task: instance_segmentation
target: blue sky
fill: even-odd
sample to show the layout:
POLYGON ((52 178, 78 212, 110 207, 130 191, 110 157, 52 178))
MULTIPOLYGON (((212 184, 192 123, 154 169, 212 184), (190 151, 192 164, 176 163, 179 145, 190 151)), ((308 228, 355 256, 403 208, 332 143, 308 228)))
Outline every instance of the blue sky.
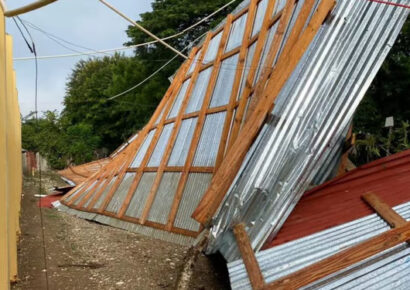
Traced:
MULTIPOLYGON (((30 22, 50 33, 63 38, 68 41, 90 48, 98 50, 121 47, 128 39, 125 33, 128 23, 106 7, 97 0, 60 0, 41 9, 22 15, 21 18, 30 22)), ((60 111, 63 107, 62 103, 65 92, 65 84, 70 73, 75 64, 82 57, 72 57, 59 59, 39 60, 39 111, 54 110, 60 111)), ((21 112, 24 116, 34 109, 34 60, 15 61, 14 65, 17 75, 17 85, 21 112)), ((139 14, 151 10, 151 0, 109 0, 110 3, 135 20, 139 19, 139 14)), ((35 41, 38 55, 68 54, 73 52, 60 46, 36 30, 30 30, 35 41)), ((13 21, 9 18, 6 22, 6 31, 14 37, 14 57, 20 57, 31 56, 29 51, 24 41, 21 37, 13 21)), ((35 0, 6 0, 8 10, 33 2, 35 0)), ((75 48, 79 50, 84 51, 84 49, 75 48)))

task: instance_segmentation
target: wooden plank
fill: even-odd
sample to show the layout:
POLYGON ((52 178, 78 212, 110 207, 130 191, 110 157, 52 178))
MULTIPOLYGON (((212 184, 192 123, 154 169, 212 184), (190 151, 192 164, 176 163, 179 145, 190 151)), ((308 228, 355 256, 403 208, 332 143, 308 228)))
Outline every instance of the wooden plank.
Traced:
MULTIPOLYGON (((255 90, 247 111, 246 116, 250 116, 258 103, 259 99, 262 95, 266 84, 273 70, 274 62, 284 38, 286 29, 291 18, 295 4, 292 0, 288 0, 288 5, 284 8, 283 15, 279 24, 277 32, 274 41, 274 45, 269 54, 260 78, 260 82, 256 86, 255 90)), ((317 0, 306 0, 301 10, 289 36, 283 49, 281 54, 288 54, 293 48, 296 42, 299 38, 316 1, 317 0)))
POLYGON ((408 222, 402 217, 388 205, 383 201, 376 195, 375 194, 370 192, 363 195, 362 194, 362 199, 371 207, 372 207, 377 214, 382 218, 393 228, 395 228, 403 226, 408 222))
MULTIPOLYGON (((177 97, 180 90, 183 84, 182 79, 188 70, 194 58, 195 50, 192 50, 189 56, 188 61, 184 63, 179 72, 180 73, 174 80, 175 84, 175 88, 164 112, 159 123, 157 128, 139 167, 134 179, 129 189, 126 197, 119 211, 117 216, 119 217, 123 216, 128 207, 134 193, 143 175, 143 170, 147 165, 156 147, 158 141, 163 131, 165 121, 168 115, 172 108, 174 102, 177 97)), ((109 203, 109 200, 106 205, 101 208, 101 212, 104 211, 109 203)))
MULTIPOLYGON (((110 180, 119 173, 119 177, 111 188, 110 192, 107 197, 116 190, 125 174, 127 169, 129 165, 133 160, 133 152, 137 152, 136 151, 144 140, 149 128, 153 124, 160 114, 163 108, 163 107, 167 105, 174 86, 174 82, 168 89, 164 97, 148 123, 140 133, 136 139, 122 152, 118 155, 114 157, 112 161, 103 168, 105 169, 99 172, 94 177, 90 177, 89 180, 95 179, 107 176, 107 179, 110 180), (123 162, 127 163, 121 169, 123 162), (108 176, 105 173, 110 172, 108 176)), ((102 194, 109 183, 108 181, 94 197, 90 203, 87 209, 91 210, 102 194)), ((71 195, 72 195, 81 184, 77 186, 62 199, 61 202, 66 205, 71 206, 64 201, 71 195)))
MULTIPOLYGON (((276 5, 276 0, 269 3, 266 11, 264 21, 261 28, 260 34, 260 38, 256 45, 254 54, 251 65, 251 68, 248 74, 244 89, 240 98, 240 103, 236 113, 233 126, 231 132, 230 139, 228 145, 228 151, 230 147, 231 148, 239 133, 241 127, 248 101, 248 98, 251 96, 253 87, 254 80, 256 76, 257 68, 261 60, 262 55, 269 33, 270 24, 271 16, 276 5)), ((289 6, 290 4, 294 5, 294 1, 289 0, 280 14, 280 20, 279 27, 284 26, 284 23, 287 18, 287 14, 286 11, 290 11, 289 6)), ((271 51, 270 55, 276 55, 278 47, 278 42, 280 39, 278 35, 280 29, 278 28, 272 41, 271 47, 271 51)), ((266 85, 267 78, 263 80, 263 85, 266 85)), ((269 55, 266 62, 269 63, 269 55)), ((263 76, 263 73, 260 75, 263 76)), ((262 81, 257 82, 261 83, 262 81)))
POLYGON ((227 42, 230 32, 232 24, 232 20, 233 16, 230 14, 227 18, 224 30, 221 38, 220 43, 217 54, 215 58, 214 66, 210 76, 209 82, 202 106, 201 105, 201 110, 192 139, 190 147, 184 167, 184 169, 181 175, 171 209, 169 215, 167 225, 167 229, 171 229, 175 220, 179 206, 185 187, 192 164, 202 132, 206 117, 206 111, 209 106, 210 100, 212 96, 217 79, 220 68, 221 61, 221 57, 226 46, 227 42))
POLYGON ((245 229, 245 225, 242 223, 233 226, 233 232, 235 236, 240 253, 246 268, 251 285, 254 290, 258 289, 262 289, 265 285, 265 281, 257 260, 253 251, 249 238, 245 229))
POLYGON ((351 266, 366 259, 400 244, 410 239, 410 223, 405 223, 404 225, 388 231, 343 251, 287 276, 267 285, 264 289, 296 289, 310 284, 329 275, 351 266))
POLYGON ((212 217, 218 208, 237 173, 248 150, 252 144, 264 122, 265 118, 273 108, 275 99, 291 74, 329 13, 333 8, 335 4, 335 0, 323 0, 319 5, 312 19, 303 34, 298 40, 291 52, 281 57, 278 62, 263 94, 259 101, 258 105, 249 119, 245 124, 243 129, 232 147, 229 151, 223 163, 213 178, 207 191, 193 215, 194 219, 203 224, 207 223, 212 217))
POLYGON ((249 6, 249 10, 246 23, 243 37, 242 42, 239 53, 238 61, 231 93, 229 100, 227 111, 218 151, 215 166, 215 171, 219 167, 223 159, 225 152, 228 135, 231 128, 231 124, 238 93, 240 86, 248 49, 249 40, 252 34, 253 26, 255 19, 258 0, 252 0, 249 6))
MULTIPOLYGON (((237 97, 240 88, 242 75, 244 68, 247 53, 249 50, 249 44, 252 33, 256 15, 257 7, 255 0, 251 5, 249 15, 247 20, 245 33, 242 42, 242 47, 239 56, 238 68, 235 78, 235 82, 232 89, 232 92, 228 106, 228 110, 223 130, 215 165, 215 170, 217 170, 221 164, 226 151, 226 145, 228 141, 229 132, 231 131, 231 125, 237 97)), ((259 33, 258 44, 256 44, 255 53, 252 60, 252 65, 257 63, 267 36, 268 28, 268 24, 277 0, 269 1, 265 14, 261 29, 259 33)), ((255 70, 250 69, 246 80, 253 79, 253 77, 255 70)), ((246 103, 246 101, 241 103, 243 107, 246 103)), ((232 133, 234 130, 235 124, 232 128, 232 133)), ((249 84, 248 80, 245 84, 249 84)))
MULTIPOLYGON (((182 117, 184 114, 193 90, 199 75, 199 70, 208 47, 212 34, 208 33, 203 46, 200 57, 198 58, 198 62, 194 68, 194 70, 191 79, 184 97, 179 109, 170 137, 161 161, 151 189, 146 200, 144 209, 141 215, 141 220, 140 218, 141 225, 145 223, 147 219, 163 176, 165 168, 167 164, 175 142, 176 138, 182 123, 182 117)), ((195 55, 198 51, 195 47, 192 59, 195 59, 195 55)), ((121 215, 122 217, 125 213, 125 210, 121 215)))
MULTIPOLYGON (((173 101, 173 97, 180 83, 180 80, 183 76, 188 68, 187 67, 187 62, 185 62, 178 72, 171 85, 167 91, 161 103, 162 106, 157 108, 156 112, 154 114, 151 118, 149 122, 141 131, 141 133, 134 142, 134 146, 129 146, 130 152, 128 159, 123 169, 121 169, 117 179, 110 190, 110 191, 101 206, 99 212, 103 211, 109 203, 113 195, 116 191, 121 183, 126 173, 127 169, 133 161, 138 151, 137 149, 141 146, 149 132, 150 129, 160 115, 164 105, 168 110, 172 105, 173 101)), ((137 181, 136 178, 131 186, 136 186, 137 181)), ((166 111, 162 117, 162 124, 167 112, 166 111)))

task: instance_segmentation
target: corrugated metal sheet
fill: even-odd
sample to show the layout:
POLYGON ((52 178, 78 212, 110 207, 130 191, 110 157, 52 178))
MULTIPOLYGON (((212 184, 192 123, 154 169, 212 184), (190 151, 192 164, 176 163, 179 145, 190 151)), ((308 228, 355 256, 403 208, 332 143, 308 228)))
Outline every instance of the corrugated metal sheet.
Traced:
POLYGON ((360 218, 373 213, 372 209, 367 206, 361 199, 361 195, 367 192, 372 192, 376 194, 392 207, 410 200, 410 149, 401 153, 386 157, 356 169, 339 178, 330 181, 306 193, 301 199, 290 216, 288 218, 279 232, 276 238, 266 244, 265 248, 280 244, 312 234, 316 232, 360 218))
MULTIPOLYGON (((262 251, 256 254, 258 261, 267 284, 297 271, 375 236, 391 229, 378 215, 373 214, 363 218, 325 230, 303 238, 262 251)), ((409 287, 410 269, 410 249, 406 243, 372 257, 342 271, 330 276, 307 287, 313 289, 396 289, 396 286, 405 286, 409 287)), ((242 259, 228 264, 232 289, 251 289, 249 280, 242 259)), ((394 209, 409 222, 410 218, 410 202, 394 207, 394 209)))
POLYGON ((189 100, 185 113, 190 113, 199 111, 203 103, 203 102, 207 88, 208 88, 209 80, 213 67, 210 67, 200 72, 194 88, 189 100))
POLYGON ((204 64, 211 62, 215 60, 217 53, 220 41, 222 36, 222 32, 220 32, 211 39, 204 57, 203 62, 204 64))
POLYGON ((118 188, 115 193, 112 197, 106 209, 108 211, 114 213, 118 213, 128 193, 131 184, 134 179, 136 174, 127 172, 125 176, 121 182, 118 188))
POLYGON ((198 222, 191 218, 192 213, 197 206, 204 193, 208 187, 212 177, 212 174, 206 173, 190 173, 188 177, 187 183, 178 210, 174 224, 175 227, 181 228, 193 231, 199 231, 200 225, 198 222))
POLYGON ((218 113, 207 115, 205 122, 194 159, 193 166, 214 166, 216 159, 218 151, 225 118, 227 112, 218 113))
POLYGON ((192 139, 195 129, 198 118, 190 118, 182 121, 181 127, 180 127, 178 135, 174 145, 172 151, 170 158, 168 162, 168 166, 183 166, 185 163, 187 155, 188 154, 192 139))
POLYGON ((239 54, 235 54, 235 55, 223 60, 220 67, 220 71, 215 87, 210 104, 210 108, 226 105, 228 104, 232 91, 232 89, 236 73, 236 69, 238 64, 239 54))
POLYGON ((145 172, 142 176, 139 185, 134 193, 129 206, 128 207, 125 215, 131 217, 136 218, 140 218, 146 203, 146 201, 152 187, 154 181, 157 174, 156 172, 145 172))
POLYGON ((250 159, 243 167, 227 195, 215 222, 212 234, 213 241, 210 245, 209 251, 220 250, 229 261, 240 256, 230 230, 233 220, 245 222, 249 236, 255 249, 259 250, 270 233, 276 234, 299 199, 338 143, 355 110, 394 42, 408 14, 407 9, 365 1, 356 1, 338 0, 332 14, 321 28, 307 51, 278 97, 281 104, 273 110, 271 118, 267 123, 267 128, 254 152, 249 152, 250 159))
POLYGON ((116 180, 117 180, 118 176, 114 176, 110 181, 109 183, 93 206, 93 209, 99 209, 102 205, 116 180))
POLYGON ((181 173, 179 172, 176 173, 172 172, 164 172, 160 185, 157 192, 149 214, 148 219, 150 221, 159 223, 163 224, 167 224, 169 214, 174 198, 178 184, 181 173))
POLYGON ((128 231, 133 232, 154 238, 182 245, 188 246, 193 244, 194 238, 160 230, 153 228, 121 220, 107 216, 95 214, 95 213, 79 211, 60 204, 58 208, 60 210, 79 217, 85 219, 95 221, 99 223, 108 225, 122 229, 128 231))
POLYGON ((170 136, 172 132, 173 126, 174 128, 174 123, 169 123, 171 124, 166 124, 163 128, 160 138, 158 140, 154 150, 148 163, 149 168, 150 167, 157 167, 159 166, 166 148, 170 136))
POLYGON ((98 181, 94 181, 83 193, 81 193, 74 203, 76 205, 78 205, 82 200, 89 192, 93 190, 96 185, 98 181))
POLYGON ((231 29, 228 41, 225 50, 226 52, 231 50, 236 47, 240 46, 242 42, 246 24, 247 18, 248 13, 245 13, 237 19, 232 23, 231 29))
POLYGON ((95 196, 102 188, 106 183, 107 181, 107 179, 104 179, 100 184, 97 190, 93 191, 93 193, 89 196, 87 200, 84 204, 84 208, 87 208, 88 207, 95 196))
POLYGON ((252 36, 256 35, 260 30, 262 26, 268 3, 268 0, 263 0, 258 3, 256 15, 254 25, 253 24, 252 36))
MULTIPOLYGON (((168 116, 168 119, 176 117, 181 107, 181 105, 186 94, 187 90, 189 84, 191 79, 189 79, 185 81, 181 87, 175 100, 171 110, 168 116)), ((165 105, 164 108, 165 110, 165 105)))
POLYGON ((137 154, 130 167, 137 168, 135 167, 139 167, 151 142, 154 135, 156 131, 156 129, 154 129, 149 132, 142 145, 139 149, 137 154))

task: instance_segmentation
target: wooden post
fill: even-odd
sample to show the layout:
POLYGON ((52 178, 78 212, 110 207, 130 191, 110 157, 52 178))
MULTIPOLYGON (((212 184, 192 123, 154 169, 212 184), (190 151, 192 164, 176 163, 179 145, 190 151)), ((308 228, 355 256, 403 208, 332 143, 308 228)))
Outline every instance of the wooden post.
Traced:
POLYGON ((260 269, 259 265, 252 248, 249 238, 245 229, 245 225, 242 223, 233 226, 233 232, 235 236, 237 243, 239 249, 244 263, 248 274, 249 279, 254 290, 263 289, 265 285, 264 278, 260 269))

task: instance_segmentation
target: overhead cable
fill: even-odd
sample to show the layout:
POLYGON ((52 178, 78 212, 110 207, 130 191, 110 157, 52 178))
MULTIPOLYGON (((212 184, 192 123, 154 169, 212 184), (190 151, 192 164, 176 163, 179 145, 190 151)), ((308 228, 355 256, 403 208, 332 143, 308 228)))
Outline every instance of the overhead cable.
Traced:
POLYGON ((148 35, 156 40, 169 49, 185 59, 189 58, 181 52, 164 41, 151 32, 146 29, 142 26, 127 16, 119 10, 107 2, 103 0, 98 0, 105 5, 117 14, 123 18, 148 35))
MULTIPOLYGON (((92 50, 79 53, 67 54, 52 55, 42 56, 38 56, 38 59, 52 59, 61 58, 74 57, 88 55, 100 54, 104 54, 132 49, 153 44, 158 43, 157 40, 147 42, 138 44, 125 47, 114 48, 102 50, 92 50)), ((165 41, 182 35, 191 30, 220 12, 238 0, 232 0, 212 13, 202 19, 191 26, 178 33, 162 38, 161 40, 165 41)), ((15 61, 33 60, 35 57, 20 57, 18 58, 14 58, 15 61)))
MULTIPOLYGON (((167 66, 174 60, 179 56, 177 55, 176 55, 169 60, 163 65, 158 69, 142 81, 130 88, 120 93, 109 98, 108 99, 108 100, 112 100, 124 95, 134 90, 152 78, 161 71, 167 66)), ((194 43, 204 36, 207 33, 205 33, 198 37, 188 45, 184 48, 181 50, 184 51, 191 47, 193 43, 194 43)))

